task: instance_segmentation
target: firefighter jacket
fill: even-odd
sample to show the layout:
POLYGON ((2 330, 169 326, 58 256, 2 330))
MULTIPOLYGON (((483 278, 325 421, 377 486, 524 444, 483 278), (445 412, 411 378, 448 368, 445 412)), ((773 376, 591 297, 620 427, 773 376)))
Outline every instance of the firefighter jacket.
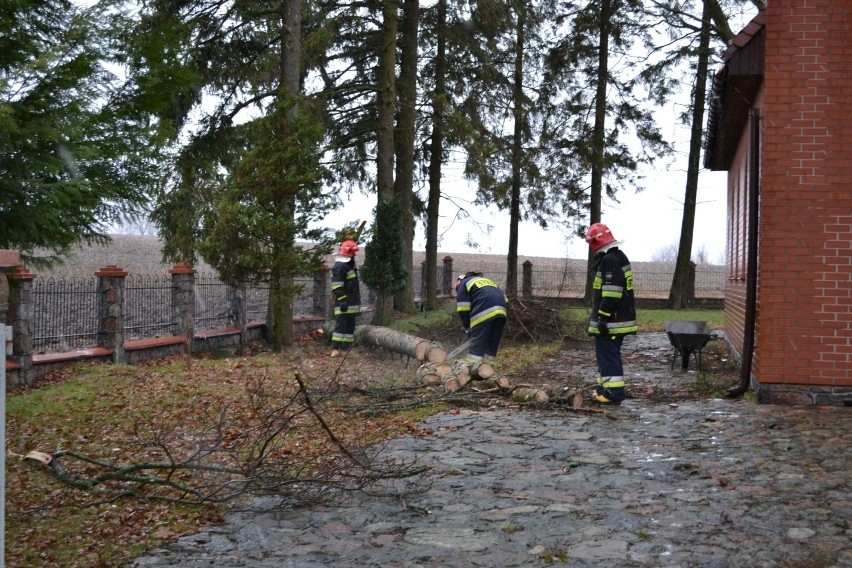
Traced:
POLYGON ((596 271, 593 286, 593 307, 587 331, 591 335, 601 335, 598 322, 605 321, 607 329, 606 334, 612 336, 622 336, 636 333, 638 329, 636 318, 632 267, 629 260, 623 252, 615 247, 600 255, 594 266, 596 271))
POLYGON ((496 317, 506 318, 508 301, 504 293, 492 280, 479 275, 472 275, 462 280, 458 286, 457 295, 457 312, 465 329, 473 328, 496 317))
POLYGON ((332 276, 331 289, 334 300, 334 313, 336 317, 342 314, 351 315, 357 315, 361 312, 360 299, 360 286, 354 258, 350 258, 338 255, 332 269, 332 276))

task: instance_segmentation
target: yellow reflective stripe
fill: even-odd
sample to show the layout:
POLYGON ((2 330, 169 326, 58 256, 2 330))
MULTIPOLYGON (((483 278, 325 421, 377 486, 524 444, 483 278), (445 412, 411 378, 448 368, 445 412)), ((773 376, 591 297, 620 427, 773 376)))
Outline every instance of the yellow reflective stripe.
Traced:
POLYGON ((471 320, 471 328, 483 322, 496 316, 502 316, 506 317, 507 313, 505 309, 499 306, 495 306, 487 310, 476 315, 476 317, 471 320))
POLYGON ((607 377, 600 383, 603 388, 623 388, 625 385, 623 377, 607 377))
POLYGON ((334 312, 334 316, 345 315, 357 315, 361 313, 361 308, 358 304, 354 306, 349 306, 346 312, 341 311, 339 307, 335 307, 334 312))

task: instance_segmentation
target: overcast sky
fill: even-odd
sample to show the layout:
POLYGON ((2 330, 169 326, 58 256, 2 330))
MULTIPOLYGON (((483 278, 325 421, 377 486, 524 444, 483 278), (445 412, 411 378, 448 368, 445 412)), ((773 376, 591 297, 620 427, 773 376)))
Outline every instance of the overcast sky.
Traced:
MULTIPOLYGON (((609 226, 616 238, 624 241, 623 249, 633 261, 649 261, 660 250, 677 246, 681 228, 686 177, 686 153, 688 149, 688 130, 676 124, 668 124, 665 131, 675 143, 675 155, 660 161, 656 168, 645 170, 641 193, 626 193, 618 196, 619 202, 605 200, 602 210, 602 221, 609 226)), ((439 254, 458 253, 506 254, 508 250, 508 211, 475 209, 469 202, 473 192, 467 189, 458 167, 449 166, 445 172, 442 191, 453 196, 453 201, 469 206, 476 214, 477 220, 452 219, 458 207, 442 199, 439 254), (467 244, 472 241, 479 245, 478 249, 467 244), (491 233, 485 232, 488 225, 492 226, 491 233)), ((702 248, 711 263, 723 263, 726 227, 726 172, 711 172, 703 169, 700 174, 693 246, 693 258, 702 248)), ((586 258, 587 246, 583 240, 570 234, 564 226, 551 225, 546 231, 534 223, 522 223, 519 229, 519 255, 561 258, 586 258)), ((344 201, 344 209, 326 217, 326 224, 336 228, 356 219, 367 219, 370 224, 376 197, 357 194, 344 201)), ((422 223, 418 224, 414 250, 425 251, 425 238, 422 223)))

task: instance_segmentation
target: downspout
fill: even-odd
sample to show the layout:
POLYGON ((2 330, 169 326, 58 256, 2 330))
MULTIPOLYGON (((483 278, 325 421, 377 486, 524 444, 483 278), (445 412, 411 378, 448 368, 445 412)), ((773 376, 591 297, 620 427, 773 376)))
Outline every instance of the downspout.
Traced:
POLYGON ((754 108, 749 111, 750 140, 749 145, 749 200, 746 288, 744 330, 742 359, 739 384, 728 391, 728 398, 734 398, 742 395, 750 389, 755 337, 758 249, 759 196, 760 174, 760 110, 754 108))

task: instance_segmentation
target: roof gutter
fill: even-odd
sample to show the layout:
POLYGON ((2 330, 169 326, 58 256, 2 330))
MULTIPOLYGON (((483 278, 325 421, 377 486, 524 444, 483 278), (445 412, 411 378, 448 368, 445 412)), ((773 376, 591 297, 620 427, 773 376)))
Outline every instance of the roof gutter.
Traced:
POLYGON ((752 108, 749 112, 749 174, 748 199, 749 203, 747 265, 745 311, 742 359, 739 384, 729 390, 728 397, 733 398, 741 396, 750 389, 755 339, 758 253, 758 241, 760 166, 760 109, 752 108))

